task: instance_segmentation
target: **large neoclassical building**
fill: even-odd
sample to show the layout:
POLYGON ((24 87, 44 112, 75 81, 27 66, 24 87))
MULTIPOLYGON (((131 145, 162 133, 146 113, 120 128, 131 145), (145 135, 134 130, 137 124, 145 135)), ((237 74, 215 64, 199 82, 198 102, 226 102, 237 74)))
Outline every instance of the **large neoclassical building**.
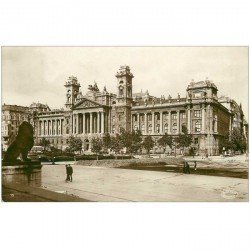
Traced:
MULTIPOLYGON (((122 128, 128 131, 140 129, 143 136, 150 135, 157 141, 165 133, 175 136, 182 132, 182 128, 185 126, 193 137, 193 146, 199 154, 218 154, 219 140, 235 127, 244 130, 244 115, 241 108, 235 101, 227 97, 217 97, 218 90, 215 84, 208 80, 197 82, 192 82, 187 86, 185 98, 179 95, 175 98, 162 96, 158 97, 151 96, 148 91, 137 93, 133 93, 133 75, 128 66, 121 66, 115 76, 117 79, 117 89, 116 93, 110 93, 105 89, 99 90, 97 84, 89 85, 88 92, 84 94, 80 91, 80 85, 77 78, 73 76, 69 77, 64 85, 65 89, 65 107, 59 110, 42 109, 36 109, 35 116, 33 111, 32 121, 35 128, 35 135, 37 144, 43 138, 50 140, 51 144, 58 148, 64 149, 67 145, 68 140, 71 135, 81 138, 83 142, 83 150, 88 152, 91 148, 91 138, 103 136, 106 133, 113 135, 120 132, 122 128)), ((162 89, 162 94, 167 90, 162 89)))

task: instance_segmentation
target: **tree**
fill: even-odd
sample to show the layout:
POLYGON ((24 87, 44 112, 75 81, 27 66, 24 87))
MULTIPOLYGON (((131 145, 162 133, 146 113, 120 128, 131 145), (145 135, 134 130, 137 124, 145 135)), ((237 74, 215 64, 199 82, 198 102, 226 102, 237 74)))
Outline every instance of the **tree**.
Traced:
POLYGON ((103 146, 105 151, 106 151, 111 148, 111 138, 109 133, 106 133, 103 138, 103 146))
POLYGON ((140 151, 142 147, 142 134, 140 130, 139 130, 134 131, 133 129, 131 136, 132 141, 129 150, 132 153, 137 153, 139 149, 140 151))
POLYGON ((154 142, 151 136, 149 135, 147 136, 146 136, 143 142, 143 146, 147 151, 148 155, 150 151, 154 146, 154 142))
POLYGON ((126 148, 126 150, 130 152, 131 151, 132 141, 132 134, 130 132, 126 131, 122 128, 121 131, 120 138, 122 147, 126 148))
POLYGON ((158 141, 159 145, 165 148, 166 151, 166 146, 169 146, 172 150, 173 142, 173 138, 172 136, 167 134, 166 132, 158 141))
POLYGON ((188 130, 187 130, 186 126, 183 126, 182 130, 183 134, 179 134, 178 137, 177 136, 175 140, 177 144, 178 149, 179 148, 183 148, 183 151, 185 151, 185 148, 190 146, 192 142, 192 136, 188 134, 188 130))
POLYGON ((226 135, 221 138, 220 137, 219 144, 219 152, 222 153, 223 153, 223 150, 231 150, 232 148, 232 143, 230 139, 229 133, 226 134, 226 135))
POLYGON ((241 151, 243 153, 246 149, 246 139, 242 132, 239 128, 233 128, 233 130, 231 136, 232 149, 235 151, 241 151))
POLYGON ((78 151, 81 152, 82 148, 82 140, 79 138, 72 136, 70 136, 68 143, 68 148, 70 152, 74 152, 78 151))
POLYGON ((126 148, 127 152, 131 153, 135 153, 142 148, 142 135, 140 130, 132 131, 132 133, 124 130, 123 128, 120 135, 120 137, 121 143, 124 148, 126 148))
POLYGON ((121 139, 120 135, 117 134, 113 137, 111 137, 111 148, 117 155, 123 147, 121 140, 121 139))
POLYGON ((39 144, 39 146, 43 146, 43 150, 46 151, 46 150, 49 146, 50 145, 50 141, 44 138, 43 137, 39 144))
POLYGON ((98 159, 98 154, 101 152, 103 144, 101 139, 97 138, 93 138, 91 142, 92 142, 92 146, 91 151, 97 154, 97 161, 98 159))

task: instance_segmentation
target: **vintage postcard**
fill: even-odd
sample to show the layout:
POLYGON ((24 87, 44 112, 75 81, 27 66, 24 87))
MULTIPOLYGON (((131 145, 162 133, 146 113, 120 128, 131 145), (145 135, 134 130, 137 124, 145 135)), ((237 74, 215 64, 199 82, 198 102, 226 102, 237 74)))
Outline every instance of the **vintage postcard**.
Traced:
POLYGON ((248 201, 248 47, 2 47, 2 125, 1 129, 2 163, 2 200, 7 202, 16 201, 29 201, 122 202, 174 202, 178 201, 201 202, 235 202, 248 201))

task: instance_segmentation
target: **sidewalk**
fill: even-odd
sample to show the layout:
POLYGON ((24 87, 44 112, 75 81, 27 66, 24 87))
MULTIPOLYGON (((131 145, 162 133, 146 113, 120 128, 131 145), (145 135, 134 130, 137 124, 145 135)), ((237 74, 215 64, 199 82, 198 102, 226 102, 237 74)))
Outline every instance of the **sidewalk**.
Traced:
POLYGON ((7 202, 83 202, 90 201, 85 199, 65 194, 59 193, 44 189, 26 185, 14 184, 4 184, 2 187, 2 201, 7 202))

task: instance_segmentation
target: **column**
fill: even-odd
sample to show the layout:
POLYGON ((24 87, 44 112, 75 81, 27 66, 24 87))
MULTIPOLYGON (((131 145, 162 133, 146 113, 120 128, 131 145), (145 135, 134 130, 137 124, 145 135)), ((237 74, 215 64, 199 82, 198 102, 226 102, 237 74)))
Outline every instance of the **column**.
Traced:
POLYGON ((210 106, 210 127, 211 135, 213 132, 213 109, 211 105, 210 106))
POLYGON ((90 114, 90 133, 92 133, 92 129, 93 123, 92 124, 93 116, 92 111, 90 114))
POLYGON ((188 116, 187 125, 188 133, 191 133, 191 111, 189 107, 188 109, 188 113, 187 118, 188 116))
POLYGON ((164 133, 163 132, 163 112, 160 112, 160 134, 164 133))
POLYGON ((63 129, 64 119, 60 119, 60 123, 61 135, 63 135, 63 129))
POLYGON ((55 133, 55 120, 52 120, 51 123, 51 128, 52 126, 51 131, 52 135, 55 135, 54 131, 55 133))
POLYGON ((168 133, 170 136, 171 132, 171 126, 172 128, 171 123, 171 111, 169 111, 168 114, 168 133))
POLYGON ((177 134, 181 133, 180 132, 180 112, 181 111, 177 110, 177 134))
POLYGON ((48 135, 51 135, 51 120, 48 120, 48 135))
POLYGON ((73 113, 72 118, 72 134, 75 134, 75 116, 73 113))
POLYGON ((140 113, 138 113, 137 116, 137 120, 138 130, 140 130, 140 113))
POLYGON ((155 114, 153 111, 152 116, 152 134, 155 134, 155 114))
POLYGON ((206 132, 205 129, 205 106, 203 106, 202 109, 202 131, 200 132, 205 133, 206 132))
POLYGON ((76 114, 76 134, 80 133, 79 132, 79 114, 76 114))
POLYGON ((58 134, 61 135, 62 135, 61 121, 61 119, 59 119, 58 124, 58 134))
POLYGON ((98 111, 97 116, 97 133, 100 133, 100 114, 98 111))
POLYGON ((147 117, 147 113, 144 114, 145 118, 144 121, 145 119, 145 133, 147 136, 148 130, 148 124, 147 117))
POLYGON ((103 135, 104 131, 104 112, 101 112, 101 132, 103 135))
POLYGON ((218 132, 217 121, 217 115, 215 115, 214 120, 214 132, 217 133, 218 132))
POLYGON ((85 134, 85 113, 82 114, 82 120, 83 118, 82 123, 82 133, 85 134))

